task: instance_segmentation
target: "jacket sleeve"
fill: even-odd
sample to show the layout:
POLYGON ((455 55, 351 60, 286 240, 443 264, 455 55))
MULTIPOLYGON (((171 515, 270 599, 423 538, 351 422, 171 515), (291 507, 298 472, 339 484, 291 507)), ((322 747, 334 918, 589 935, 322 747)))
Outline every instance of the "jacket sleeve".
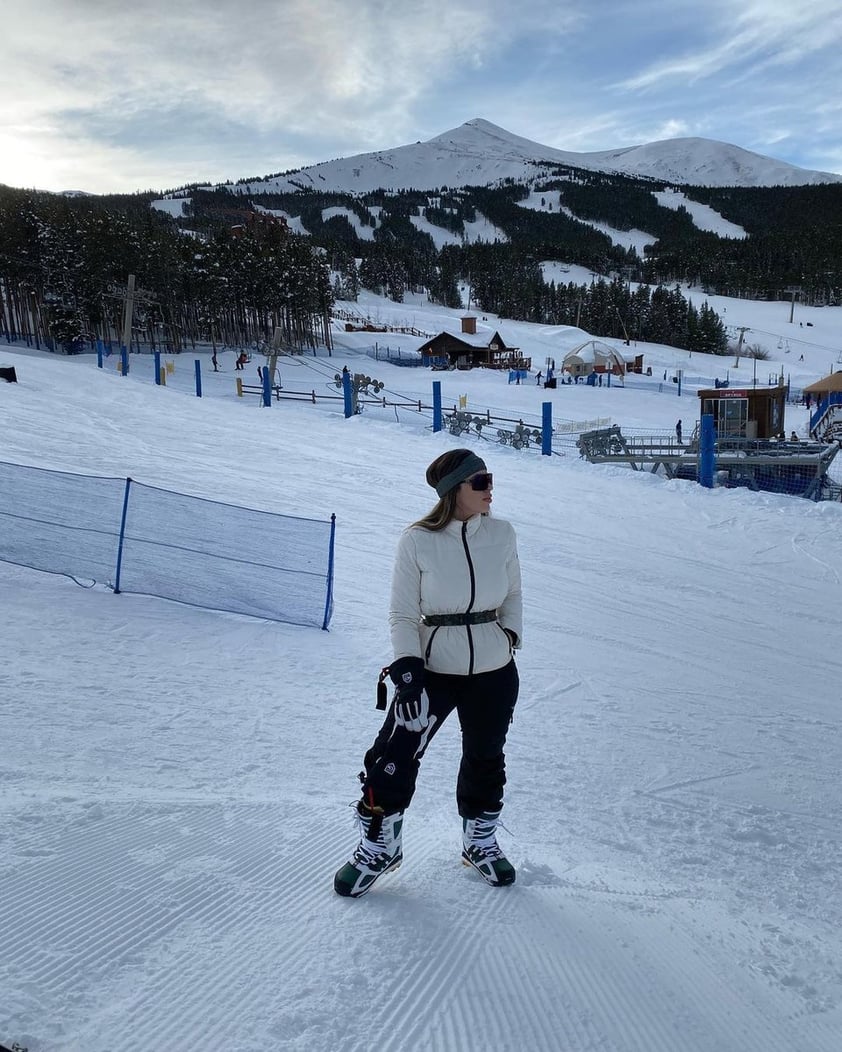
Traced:
POLYGON ((420 634, 421 606, 421 572, 418 562, 413 532, 410 528, 402 534, 398 544, 393 572, 389 619, 394 659, 408 656, 423 658, 420 634))
POLYGON ((521 574, 516 542, 513 531, 512 543, 506 565, 506 569, 508 580, 508 591, 505 599, 499 611, 499 624, 505 629, 515 634, 514 649, 519 649, 522 645, 523 622, 521 574))

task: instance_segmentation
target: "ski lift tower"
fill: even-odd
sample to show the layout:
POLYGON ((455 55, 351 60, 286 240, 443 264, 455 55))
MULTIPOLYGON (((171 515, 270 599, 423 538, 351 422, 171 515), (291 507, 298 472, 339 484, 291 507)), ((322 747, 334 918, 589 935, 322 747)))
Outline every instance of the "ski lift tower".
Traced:
POLYGON ((791 308, 789 322, 793 324, 794 312, 794 305, 796 296, 800 295, 803 290, 801 286, 786 286, 783 290, 791 296, 791 308))

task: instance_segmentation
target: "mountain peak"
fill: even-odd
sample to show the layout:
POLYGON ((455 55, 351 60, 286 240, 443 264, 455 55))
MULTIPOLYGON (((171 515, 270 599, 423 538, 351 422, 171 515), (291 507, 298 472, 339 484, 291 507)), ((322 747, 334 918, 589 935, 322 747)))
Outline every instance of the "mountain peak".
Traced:
POLYGON ((422 142, 313 165, 286 176, 250 184, 248 188, 283 191, 310 189, 362 194, 376 190, 431 189, 495 183, 506 178, 524 182, 534 180, 542 162, 613 174, 649 178, 677 185, 742 186, 799 185, 842 181, 842 175, 805 170, 727 143, 701 138, 677 138, 588 153, 567 151, 526 139, 481 117, 474 117, 461 125, 422 142))

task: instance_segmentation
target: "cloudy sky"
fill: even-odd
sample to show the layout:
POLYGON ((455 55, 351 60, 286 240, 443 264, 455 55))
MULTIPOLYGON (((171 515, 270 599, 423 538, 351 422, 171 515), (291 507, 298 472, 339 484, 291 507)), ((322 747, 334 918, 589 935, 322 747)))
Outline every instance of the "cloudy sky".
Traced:
POLYGON ((838 0, 422 0, 131 0, 4 0, 0 52, 0 182, 15 186, 100 192, 171 188, 188 182, 252 177, 432 137, 480 116, 521 136, 569 151, 601 150, 680 136, 700 136, 725 141, 808 168, 842 173, 842 6, 838 0))

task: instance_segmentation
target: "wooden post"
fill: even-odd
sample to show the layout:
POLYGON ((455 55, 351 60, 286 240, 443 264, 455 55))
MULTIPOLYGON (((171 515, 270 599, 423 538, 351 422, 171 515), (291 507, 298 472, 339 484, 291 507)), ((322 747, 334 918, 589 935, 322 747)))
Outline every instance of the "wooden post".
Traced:
POLYGON ((124 309, 122 344, 127 349, 131 349, 131 334, 135 284, 135 274, 129 274, 128 278, 124 309))

